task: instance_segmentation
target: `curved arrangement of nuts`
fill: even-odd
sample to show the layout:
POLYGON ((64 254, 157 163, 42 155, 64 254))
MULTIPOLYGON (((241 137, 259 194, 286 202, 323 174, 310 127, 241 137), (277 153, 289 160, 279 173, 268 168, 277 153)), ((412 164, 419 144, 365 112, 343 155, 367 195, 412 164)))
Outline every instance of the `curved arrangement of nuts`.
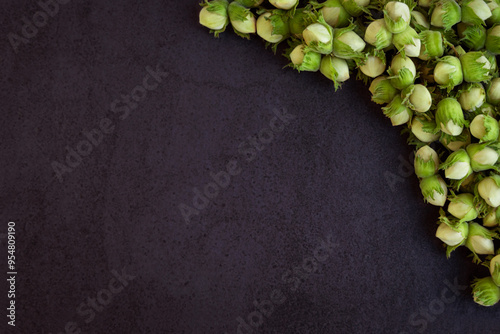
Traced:
POLYGON ((298 71, 319 71, 338 88, 354 74, 368 85, 374 102, 381 105, 383 114, 389 118, 393 126, 403 126, 408 136, 408 144, 415 147, 415 174, 419 178, 421 191, 425 202, 441 207, 435 236, 445 244, 447 258, 457 247, 464 246, 470 250, 472 261, 490 268, 490 276, 475 279, 472 285, 473 301, 483 306, 492 306, 500 301, 500 247, 495 238, 499 238, 500 208, 500 81, 497 60, 500 50, 500 0, 405 0, 397 1, 375 0, 327 0, 323 2, 291 0, 240 0, 229 2, 225 0, 204 0, 199 16, 199 22, 217 36, 231 25, 235 33, 244 38, 257 34, 276 53, 279 44, 286 41, 288 48, 284 54, 290 61, 289 66, 298 71))

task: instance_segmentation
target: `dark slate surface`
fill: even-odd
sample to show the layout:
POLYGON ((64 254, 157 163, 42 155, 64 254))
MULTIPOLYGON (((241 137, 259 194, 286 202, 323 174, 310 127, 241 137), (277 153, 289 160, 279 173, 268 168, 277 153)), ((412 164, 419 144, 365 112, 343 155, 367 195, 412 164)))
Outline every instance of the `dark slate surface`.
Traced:
MULTIPOLYGON (((229 31, 216 40, 198 22, 198 1, 66 1, 52 17, 36 16, 42 26, 13 51, 7 37, 9 33, 23 35, 24 18, 30 21, 40 8, 35 1, 4 0, 0 6, 3 39, 0 70, 2 111, 0 139, 2 170, 0 194, 1 215, 2 271, 6 272, 7 222, 16 221, 17 255, 16 328, 10 327, 4 314, 1 333, 238 333, 315 333, 498 333, 499 308, 480 308, 472 302, 469 289, 451 289, 468 283, 481 270, 470 264, 463 249, 447 261, 440 243, 433 237, 437 210, 422 203, 416 178, 405 169, 411 150, 370 98, 362 83, 352 80, 335 93, 331 84, 319 74, 299 73, 283 68, 286 59, 273 56, 258 39, 244 41, 229 31), (193 205, 194 194, 212 182, 212 174, 228 169, 234 174, 229 180, 219 179, 226 188, 209 186, 213 197, 208 204, 197 198, 199 210, 186 225, 178 205, 193 205), (138 86, 158 66, 165 71, 156 79, 146 79, 150 92, 138 86), (59 180, 53 169, 54 162, 71 164, 59 180), (73 150, 89 153, 79 161, 73 150), (109 132, 100 136, 92 131, 101 127, 109 132), (97 145, 84 143, 89 132, 97 145), (126 102, 132 92, 140 102, 126 102), (274 117, 287 113, 286 124, 274 117), (254 140, 266 142, 252 147, 254 140), (276 132, 269 131, 271 122, 276 132)), ((1 280, 3 310, 8 304, 6 280, 1 280)))

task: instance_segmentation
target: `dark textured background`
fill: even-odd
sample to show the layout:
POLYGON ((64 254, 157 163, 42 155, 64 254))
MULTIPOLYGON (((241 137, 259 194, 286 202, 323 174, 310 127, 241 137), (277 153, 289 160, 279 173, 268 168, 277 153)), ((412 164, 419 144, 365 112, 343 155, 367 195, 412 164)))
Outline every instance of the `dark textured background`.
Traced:
MULTIPOLYGON (((467 283, 482 270, 470 264, 465 250, 459 250, 447 261, 440 243, 433 237, 438 210, 422 203, 416 178, 404 171, 411 149, 370 98, 367 88, 352 79, 334 94, 332 85, 318 73, 301 73, 283 68, 287 60, 275 56, 256 38, 246 42, 229 31, 216 40, 198 22, 198 1, 70 1, 15 53, 8 42, 7 33, 22 34, 23 16, 30 20, 39 9, 35 1, 3 0, 0 6, 0 24, 3 37, 0 72, 2 110, 0 139, 2 174, 0 197, 2 234, 11 219, 17 223, 18 288, 16 329, 7 328, 4 314, 1 333, 64 333, 67 322, 73 322, 85 333, 237 333, 238 317, 247 318, 255 309, 253 302, 269 299, 273 290, 280 290, 287 299, 258 327, 258 333, 499 333, 500 307, 485 309, 474 304, 467 288, 454 299, 445 282, 467 283), (192 205, 193 187, 201 188, 235 156, 242 172, 187 226, 178 208, 180 203, 192 205), (68 147, 74 148, 85 138, 81 132, 96 128, 103 117, 109 117, 116 128, 60 183, 50 164, 64 161, 68 147), (169 74, 123 121, 110 111, 110 104, 142 83, 148 65, 154 68, 159 63, 169 74), (75 309, 108 286, 114 271, 123 269, 136 278, 87 324, 75 309), (238 152, 239 144, 268 126, 275 110, 284 110, 296 117, 249 163, 238 152), (288 272, 310 258, 322 239, 329 238, 334 245, 332 254, 310 274, 288 272), (296 290, 282 279, 300 275, 296 290), (390 176, 398 181, 393 192, 386 177, 390 176), (439 302, 443 289, 449 303, 439 302)), ((6 273, 6 238, 1 234, 3 266, 6 273)), ((5 280, 1 281, 2 306, 7 305, 5 280)))

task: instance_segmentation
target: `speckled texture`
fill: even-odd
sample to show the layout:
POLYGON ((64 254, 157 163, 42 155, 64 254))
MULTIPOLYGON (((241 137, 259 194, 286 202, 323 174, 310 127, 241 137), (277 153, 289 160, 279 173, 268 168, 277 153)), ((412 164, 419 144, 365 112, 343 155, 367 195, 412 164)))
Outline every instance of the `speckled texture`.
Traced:
MULTIPOLYGON (((0 191, 1 234, 9 220, 17 221, 18 265, 17 328, 7 328, 4 315, 1 333, 67 333, 80 333, 70 328, 78 326, 82 333, 237 333, 240 321, 253 321, 255 326, 240 324, 240 333, 450 333, 498 333, 499 308, 480 308, 472 302, 469 289, 451 293, 445 281, 467 284, 480 269, 470 264, 465 250, 459 250, 447 261, 440 243, 433 238, 437 209, 423 204, 415 176, 403 176, 411 149, 371 100, 364 84, 351 80, 335 93, 331 84, 318 73, 298 73, 283 68, 286 59, 273 56, 257 38, 245 42, 229 31, 216 40, 197 23, 198 1, 72 1, 60 6, 59 12, 25 45, 14 54, 6 36, 3 43, 0 70, 3 129, 0 133, 2 172, 0 191), (178 208, 181 203, 192 206, 193 188, 201 189, 233 159, 241 172, 186 224, 178 208), (98 128, 103 118, 109 118, 114 131, 103 136, 102 142, 59 182, 50 164, 64 161, 68 147, 74 150, 85 137, 82 132, 98 128), (112 102, 133 91, 158 63, 166 70, 162 81, 123 120, 110 110, 112 102), (136 276, 94 317, 80 315, 76 309, 108 287, 114 276, 112 269, 136 276), (248 162, 243 154, 250 137, 265 133, 277 110, 295 116, 248 162), (253 302, 277 301, 261 322, 253 302), (393 192, 386 178, 398 178, 393 192)), ((38 9, 35 1, 4 0, 0 6, 2 35, 21 32, 24 17, 31 18, 38 9)), ((6 255, 6 235, 1 235, 2 251, 6 255)), ((1 292, 3 307, 7 302, 6 293, 1 292)))

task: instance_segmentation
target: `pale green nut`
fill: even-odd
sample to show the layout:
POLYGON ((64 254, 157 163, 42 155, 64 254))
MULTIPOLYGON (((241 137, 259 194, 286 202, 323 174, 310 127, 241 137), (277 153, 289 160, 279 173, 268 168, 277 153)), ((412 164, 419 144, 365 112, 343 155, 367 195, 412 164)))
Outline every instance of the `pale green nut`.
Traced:
POLYGON ((430 29, 430 25, 428 21, 428 19, 425 15, 418 11, 415 10, 411 12, 412 19, 410 25, 412 26, 419 32, 423 30, 427 30, 430 29))
POLYGON ((424 201, 436 206, 444 206, 447 198, 448 188, 446 184, 439 174, 438 174, 425 178, 420 181, 420 186, 424 200, 424 201))
POLYGON ((397 126, 402 125, 410 121, 413 114, 412 110, 403 104, 402 98, 398 94, 393 99, 387 106, 382 108, 384 115, 390 119, 393 126, 397 126))
MULTIPOLYGON (((498 152, 494 148, 488 147, 488 143, 471 143, 466 148, 468 154, 471 159, 471 164, 472 168, 475 172, 479 172, 491 169, 494 169, 499 157, 498 152)), ((497 207, 498 205, 493 206, 497 207)))
POLYGON ((443 132, 440 138, 440 141, 445 147, 454 152, 463 148, 464 150, 471 142, 471 137, 470 132, 468 128, 464 128, 461 134, 457 136, 452 136, 448 134, 444 133, 443 132))
POLYGON ((288 21, 290 34, 298 38, 302 38, 302 34, 305 28, 310 24, 309 20, 314 14, 312 11, 306 8, 299 8, 295 10, 294 15, 290 17, 288 21))
POLYGON ((491 77, 492 64, 483 52, 477 51, 474 51, 463 54, 460 58, 461 63, 463 71, 464 80, 471 83, 486 81, 490 79, 491 77))
POLYGON ((493 175, 495 176, 490 176, 485 178, 480 181, 477 186, 480 197, 491 207, 496 208, 500 206, 500 180, 498 179, 498 175, 493 175))
POLYGON ((333 49, 333 31, 331 27, 325 22, 321 20, 310 25, 303 31, 302 35, 305 42, 310 48, 319 53, 324 54, 330 54, 333 49))
POLYGON ((487 277, 480 279, 476 279, 472 286, 472 292, 474 301, 479 305, 488 307, 497 304, 500 299, 500 289, 495 283, 491 277, 487 277))
POLYGON ((333 54, 337 57, 345 59, 358 59, 363 57, 362 51, 363 51, 366 45, 365 41, 356 33, 349 27, 345 28, 339 29, 334 29, 333 48, 333 54))
POLYGON ((431 25, 435 27, 442 28, 445 30, 450 30, 453 26, 461 21, 461 8, 456 1, 452 0, 437 0, 434 4, 431 15, 431 25))
POLYGON ((474 25, 484 25, 486 20, 492 16, 492 12, 487 4, 484 0, 464 0, 462 3, 462 22, 467 24, 474 25))
POLYGON ((387 27, 389 31, 395 34, 402 32, 408 28, 411 20, 411 14, 410 9, 407 4, 397 1, 389 1, 384 7, 384 19, 387 27))
POLYGON ((464 85, 463 90, 459 92, 459 96, 458 99, 463 110, 468 111, 474 111, 480 108, 486 100, 486 93, 483 87, 480 83, 472 83, 474 84, 464 85))
POLYGON ((372 95, 372 101, 378 104, 385 104, 390 103, 399 92, 396 88, 393 87, 389 80, 387 76, 380 76, 375 78, 370 85, 369 90, 372 95))
POLYGON ((349 25, 349 21, 352 17, 346 10, 342 5, 340 0, 328 0, 320 4, 322 5, 320 12, 327 23, 334 28, 338 28, 345 27, 349 25))
POLYGON ((427 87, 421 84, 414 84, 416 85, 411 85, 405 88, 402 92, 402 98, 404 99, 404 103, 413 110, 420 113, 425 113, 431 108, 432 104, 432 97, 427 87))
POLYGON ((500 286, 500 254, 498 255, 497 255, 491 259, 489 268, 492 279, 497 286, 500 286))
POLYGON ((256 32, 256 21, 255 17, 251 11, 247 8, 236 2, 229 3, 228 11, 231 24, 234 30, 239 33, 244 35, 247 34, 252 34, 256 32))
POLYGON ((417 116, 412 119, 411 127, 411 131, 415 136, 419 140, 425 143, 432 143, 440 138, 440 131, 435 130, 436 126, 435 122, 427 119, 428 118, 422 117, 417 116))
POLYGON ((369 44, 376 47, 379 50, 384 49, 392 45, 393 34, 388 30, 386 25, 384 19, 377 19, 370 23, 367 27, 365 33, 364 40, 369 44))
POLYGON ((395 35, 394 33, 392 42, 396 48, 401 52, 404 52, 407 57, 417 57, 420 55, 421 47, 421 41, 417 32, 411 27, 409 27, 404 31, 395 35))
POLYGON ((500 23, 500 0, 486 0, 486 2, 492 13, 492 15, 487 21, 488 26, 493 26, 500 23))
POLYGON ((449 92, 456 86, 462 83, 463 81, 462 67, 459 58, 452 56, 445 56, 438 59, 437 63, 434 70, 434 79, 440 86, 442 88, 448 89, 449 92))
POLYGON ((497 227, 500 221, 500 208, 491 208, 490 212, 483 217, 483 226, 488 227, 497 227))
POLYGON ((439 159, 438 155, 434 149, 427 145, 425 145, 418 150, 415 155, 414 164, 415 174, 420 178, 424 178, 435 175, 437 173, 439 166, 439 159))
POLYGON ((460 245, 464 243, 467 237, 468 233, 468 223, 461 223, 456 226, 452 227, 442 221, 437 229, 435 236, 441 240, 442 242, 451 247, 455 247, 460 245))
POLYGON ((486 36, 485 46, 487 50, 493 54, 499 55, 500 53, 500 25, 496 25, 487 31, 486 36))
POLYGON ((436 112, 435 117, 437 126, 445 133, 452 136, 457 136, 461 134, 465 123, 463 112, 460 103, 455 99, 450 97, 442 100, 438 103, 436 112))
POLYGON ((289 33, 288 21, 286 19, 284 15, 269 12, 265 12, 258 17, 256 24, 256 29, 257 33, 261 38, 270 43, 275 44, 279 43, 288 37, 289 33))
POLYGON ((423 60, 430 60, 430 59, 442 57, 444 53, 444 42, 443 37, 441 32, 429 30, 425 30, 420 33, 419 36, 421 43, 421 48, 420 53, 418 57, 423 60))
POLYGON ((362 66, 360 64, 359 68, 362 72, 364 74, 368 76, 368 77, 375 78, 379 76, 385 72, 386 66, 385 59, 380 59, 382 58, 372 55, 368 55, 362 66))
POLYGON ((486 29, 481 25, 471 25, 463 23, 459 23, 457 26, 458 34, 460 38, 460 43, 468 48, 473 51, 478 51, 484 48, 486 40, 486 29))
POLYGON ((475 254, 480 255, 489 255, 494 254, 494 243, 492 239, 495 234, 486 228, 477 223, 471 222, 469 225, 469 230, 468 237, 466 242, 466 246, 475 254))
POLYGON ((321 54, 310 50, 306 50, 305 45, 301 44, 294 48, 290 54, 290 59, 292 63, 294 68, 299 71, 306 71, 315 72, 319 70, 321 62, 321 54))
POLYGON ((208 28, 213 32, 215 36, 224 31, 229 22, 228 9, 228 2, 225 0, 213 0, 211 1, 207 1, 201 4, 203 7, 199 14, 199 23, 204 26, 208 28))
POLYGON ((462 222, 467 222, 475 219, 478 217, 478 213, 475 207, 474 199, 474 195, 470 193, 462 193, 451 198, 448 207, 448 212, 453 216, 457 218, 462 222))
POLYGON ((293 8, 298 5, 298 0, 269 0, 270 3, 278 9, 289 10, 293 8))
POLYGON ((500 106, 500 78, 495 78, 493 79, 492 79, 488 87, 487 92, 487 101, 492 105, 496 106, 500 106))
POLYGON ((441 164, 440 169, 444 169, 445 173, 445 178, 453 180, 463 180, 472 174, 473 170, 472 170, 470 158, 467 153, 464 149, 460 149, 451 153, 443 164, 441 164))
POLYGON ((393 86, 398 89, 401 90, 414 83, 416 76, 416 69, 415 64, 410 57, 403 57, 400 53, 399 55, 394 56, 391 62, 391 65, 388 72, 391 76, 390 79, 393 86))
POLYGON ((342 0, 342 5, 345 9, 350 15, 355 17, 359 16, 365 12, 368 11, 367 8, 370 3, 370 0, 342 0))
POLYGON ((481 143, 484 142, 497 141, 499 136, 499 124, 497 120, 493 117, 487 115, 481 114, 477 114, 479 115, 475 116, 470 125, 470 131, 472 136, 479 139, 481 143))
POLYGON ((338 58, 332 55, 323 56, 320 67, 320 72, 326 77, 334 82, 336 89, 339 88, 341 83, 346 81, 350 78, 349 72, 349 68, 347 63, 344 59, 338 58))

